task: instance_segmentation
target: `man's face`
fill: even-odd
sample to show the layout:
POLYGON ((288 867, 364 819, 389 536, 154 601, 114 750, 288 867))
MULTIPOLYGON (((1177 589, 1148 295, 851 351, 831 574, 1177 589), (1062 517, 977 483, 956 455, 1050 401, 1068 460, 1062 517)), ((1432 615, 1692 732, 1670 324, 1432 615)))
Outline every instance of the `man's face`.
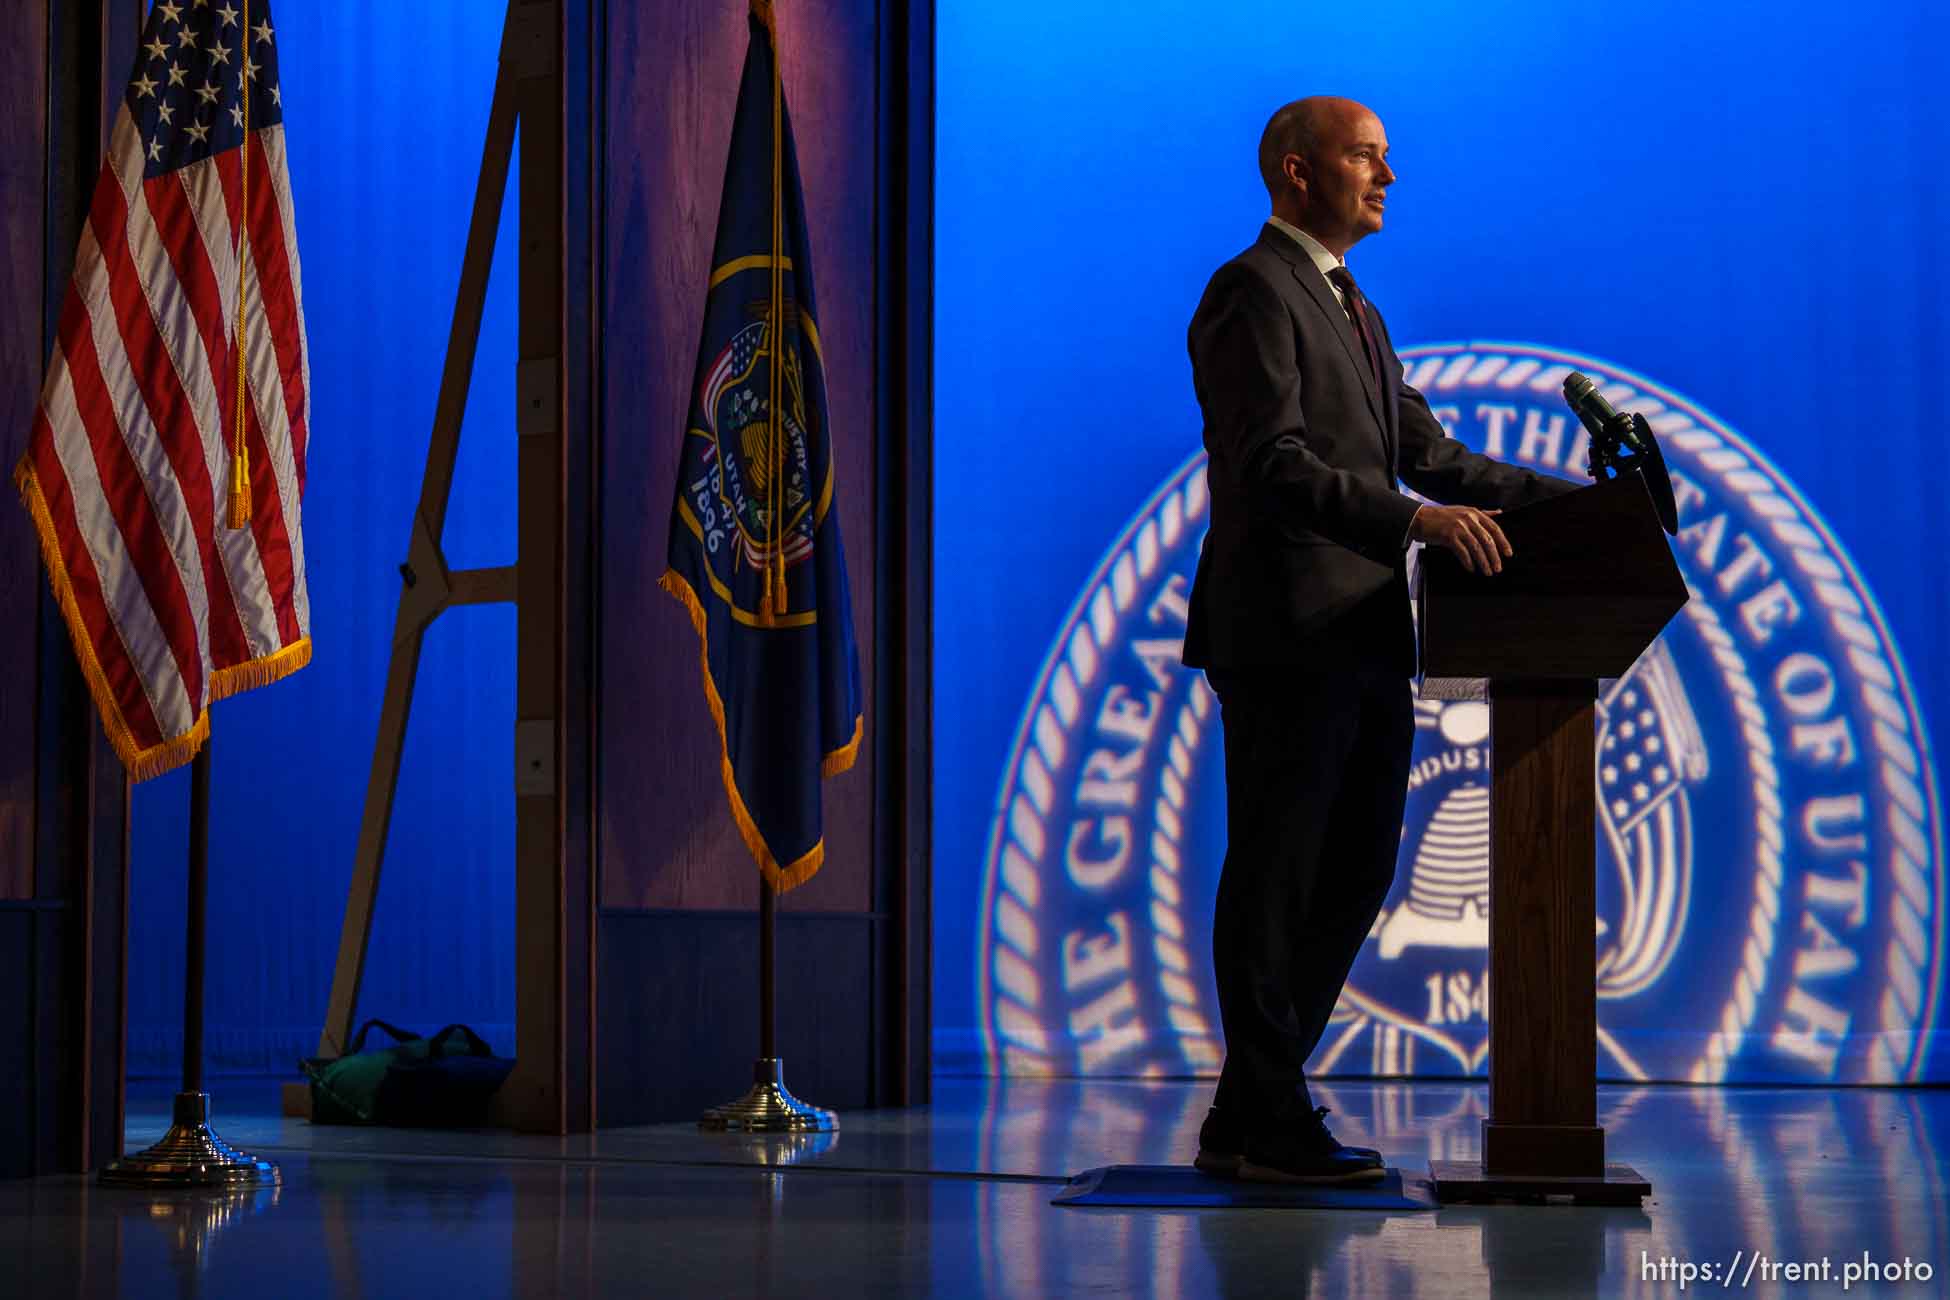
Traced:
POLYGON ((1318 133, 1316 155, 1305 161, 1303 173, 1307 198, 1305 228, 1334 252, 1342 254, 1361 238, 1382 229, 1387 188, 1396 178, 1387 161, 1388 144, 1382 124, 1372 112, 1351 104, 1346 111, 1334 114, 1318 133))

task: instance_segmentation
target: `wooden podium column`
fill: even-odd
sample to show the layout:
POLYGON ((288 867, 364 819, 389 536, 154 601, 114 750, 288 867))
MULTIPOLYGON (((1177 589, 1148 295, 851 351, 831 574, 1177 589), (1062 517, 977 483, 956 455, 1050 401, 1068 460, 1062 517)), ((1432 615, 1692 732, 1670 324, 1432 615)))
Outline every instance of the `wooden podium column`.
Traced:
POLYGON ((1625 675, 1688 598, 1646 486, 1635 473, 1508 512, 1500 521, 1515 551, 1497 577, 1470 575, 1445 551, 1423 554, 1420 626, 1424 698, 1465 698, 1472 682, 1488 679, 1491 714, 1491 841, 1489 927, 1489 1106, 1480 1161, 1431 1160, 1436 1196, 1442 1201, 1553 1198, 1600 1204, 1635 1204, 1651 1190, 1634 1169, 1605 1161, 1604 1132, 1596 1123, 1596 683, 1625 675))
POLYGON ((1604 1176, 1604 1137, 1595 1117, 1595 821, 1594 680, 1514 680, 1491 682, 1492 772, 1490 923, 1490 1116, 1483 1126, 1483 1166, 1488 1175, 1604 1176))

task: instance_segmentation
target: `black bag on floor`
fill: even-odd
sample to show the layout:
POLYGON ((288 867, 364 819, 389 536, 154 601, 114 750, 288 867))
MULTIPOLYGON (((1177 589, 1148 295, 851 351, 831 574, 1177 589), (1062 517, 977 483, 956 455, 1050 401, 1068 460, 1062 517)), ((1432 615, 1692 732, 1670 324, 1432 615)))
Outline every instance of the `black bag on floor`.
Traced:
POLYGON ((468 1127, 488 1124, 493 1096, 513 1069, 514 1060, 493 1056, 487 1044, 466 1025, 450 1025, 429 1038, 414 1035, 374 1018, 359 1027, 342 1057, 306 1059, 299 1064, 311 1083, 312 1122, 322 1124, 372 1124, 407 1127, 468 1127), (375 1026, 395 1040, 392 1046, 363 1050, 366 1036, 375 1026))

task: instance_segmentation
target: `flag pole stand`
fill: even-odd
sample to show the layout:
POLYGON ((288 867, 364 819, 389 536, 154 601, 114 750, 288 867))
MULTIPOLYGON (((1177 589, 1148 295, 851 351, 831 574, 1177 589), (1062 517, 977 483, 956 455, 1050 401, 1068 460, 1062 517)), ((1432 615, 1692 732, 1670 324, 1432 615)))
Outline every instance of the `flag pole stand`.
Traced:
POLYGON ((174 1098, 172 1124, 160 1141, 139 1153, 116 1160, 103 1169, 98 1179, 102 1186, 157 1190, 195 1188, 242 1190, 278 1185, 282 1179, 277 1165, 231 1147, 210 1127, 210 1096, 202 1090, 210 768, 210 752, 207 740, 194 758, 191 770, 190 842, 188 868, 184 1043, 181 1090, 174 1098))
POLYGON ((760 1054, 754 1065, 754 1083, 740 1099, 705 1111, 698 1126, 707 1131, 772 1134, 837 1132, 838 1125, 835 1113, 796 1099, 784 1085, 784 1063, 775 1052, 775 977, 776 893, 770 882, 761 877, 759 915, 760 1054))

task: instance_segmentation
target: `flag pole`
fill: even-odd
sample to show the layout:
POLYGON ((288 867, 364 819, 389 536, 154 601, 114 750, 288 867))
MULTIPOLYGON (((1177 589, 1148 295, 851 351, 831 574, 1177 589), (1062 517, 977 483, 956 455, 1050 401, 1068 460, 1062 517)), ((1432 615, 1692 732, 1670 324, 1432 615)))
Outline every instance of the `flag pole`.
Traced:
MULTIPOLYGON (((191 762, 187 874, 185 998, 181 1089, 173 1101, 171 1126, 157 1143, 137 1154, 114 1161, 102 1170, 99 1181, 106 1186, 155 1189, 174 1188, 248 1189, 281 1183, 278 1166, 228 1146, 209 1125, 210 1099, 203 1086, 209 815, 211 772, 210 742, 207 736, 191 762)), ((245 329, 244 262, 249 221, 248 161, 250 142, 250 0, 242 0, 242 28, 240 33, 239 100, 243 138, 238 158, 240 196, 236 254, 237 282, 234 346, 238 365, 235 409, 236 437, 226 523, 232 529, 248 526, 251 517, 245 434, 245 329)))
POLYGON ((103 1186, 154 1189, 179 1188, 247 1189, 281 1183, 278 1166, 228 1146, 209 1125, 210 1097, 203 1090, 204 1015, 207 936, 206 923, 210 785, 210 746, 207 740, 192 761, 186 908, 186 953, 184 1031, 181 1090, 174 1099, 171 1126, 161 1140, 143 1151, 114 1161, 102 1170, 99 1180, 103 1186))
POLYGON ((776 888, 761 874, 758 916, 759 942, 759 1056, 754 1064, 754 1084, 742 1098, 706 1111, 699 1121, 700 1129, 760 1134, 834 1133, 839 1128, 834 1112, 804 1102, 793 1096, 784 1084, 784 1062, 776 1053, 776 888))
MULTIPOLYGON (((786 309, 783 273, 787 262, 783 230, 784 179, 783 95, 772 0, 749 0, 751 12, 771 46, 771 235, 767 341, 770 396, 767 412, 767 514, 772 521, 774 552, 765 555, 759 612, 760 626, 771 628, 787 611, 785 534, 783 524, 785 449, 781 372, 785 357, 786 309)), ((835 1113, 797 1100, 785 1087, 783 1063, 776 1048, 776 886, 767 871, 761 871, 758 914, 759 1046, 752 1087, 737 1101, 707 1110, 699 1120, 700 1129, 765 1134, 832 1133, 838 1129, 835 1113)))
POLYGON ((776 976, 775 963, 776 941, 776 892, 770 881, 761 876, 759 916, 760 1058, 776 1058, 776 976))

